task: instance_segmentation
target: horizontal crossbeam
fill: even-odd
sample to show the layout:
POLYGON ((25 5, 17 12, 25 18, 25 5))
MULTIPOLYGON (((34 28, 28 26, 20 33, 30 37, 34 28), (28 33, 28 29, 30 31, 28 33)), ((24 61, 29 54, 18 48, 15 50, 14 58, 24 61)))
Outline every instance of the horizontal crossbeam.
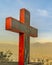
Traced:
POLYGON ((18 32, 27 34, 28 35, 33 37, 37 37, 37 32, 38 30, 37 29, 30 26, 27 26, 19 21, 11 17, 7 17, 9 18, 6 18, 6 30, 11 30, 9 31, 17 32, 18 34, 18 32))

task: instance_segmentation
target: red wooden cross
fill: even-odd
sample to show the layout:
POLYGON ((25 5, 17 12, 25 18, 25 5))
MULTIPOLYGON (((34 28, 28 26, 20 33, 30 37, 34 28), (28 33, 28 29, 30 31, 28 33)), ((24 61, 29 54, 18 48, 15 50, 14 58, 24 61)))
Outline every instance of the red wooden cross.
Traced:
POLYGON ((6 18, 6 30, 12 31, 18 33, 19 33, 19 65, 24 65, 28 63, 29 62, 30 50, 30 36, 35 37, 37 37, 37 29, 30 26, 30 12, 28 11, 24 8, 23 7, 20 11, 20 20, 19 21, 11 17, 6 18))

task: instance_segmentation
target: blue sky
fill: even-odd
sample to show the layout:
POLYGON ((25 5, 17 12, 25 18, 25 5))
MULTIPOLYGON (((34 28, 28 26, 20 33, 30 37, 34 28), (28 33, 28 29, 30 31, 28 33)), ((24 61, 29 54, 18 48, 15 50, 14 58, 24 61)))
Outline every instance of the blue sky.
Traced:
POLYGON ((38 42, 52 42, 52 0, 0 0, 0 43, 12 43, 12 44, 16 43, 14 44, 18 43, 18 39, 19 35, 16 33, 8 31, 5 30, 5 18, 10 16, 15 18, 19 20, 19 11, 21 8, 25 8, 29 10, 31 15, 31 21, 30 19, 31 24, 30 25, 37 28, 38 30, 38 37, 36 38, 31 38, 31 43, 38 42))

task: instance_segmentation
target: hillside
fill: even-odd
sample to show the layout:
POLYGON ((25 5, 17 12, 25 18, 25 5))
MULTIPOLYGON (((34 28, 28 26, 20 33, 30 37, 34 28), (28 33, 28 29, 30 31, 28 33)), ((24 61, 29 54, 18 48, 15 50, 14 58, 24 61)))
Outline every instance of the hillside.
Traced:
POLYGON ((49 42, 47 43, 42 44, 44 43, 37 43, 31 44, 30 49, 31 47, 31 56, 37 58, 38 58, 42 57, 40 58, 45 57, 52 57, 52 43, 49 42))
MULTIPOLYGON (((51 57, 52 59, 52 43, 48 42, 50 43, 43 43, 45 44, 39 43, 34 43, 30 45, 30 57, 32 58, 36 58, 47 57, 51 57)), ((10 57, 16 61, 18 57, 18 50, 19 52, 18 48, 19 49, 18 45, 13 45, 15 44, 11 45, 13 44, 1 44, 0 42, 0 51, 4 51, 11 50, 11 52, 14 54, 12 55, 14 56, 10 57)))

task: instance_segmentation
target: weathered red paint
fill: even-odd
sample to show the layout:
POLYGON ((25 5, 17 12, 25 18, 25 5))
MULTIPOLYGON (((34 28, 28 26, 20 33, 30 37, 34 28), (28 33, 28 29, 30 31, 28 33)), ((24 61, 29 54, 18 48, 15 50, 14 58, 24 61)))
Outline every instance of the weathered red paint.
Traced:
POLYGON ((19 65, 24 65, 24 33, 20 33, 19 36, 19 65))
POLYGON ((11 18, 6 18, 6 30, 10 29, 12 24, 11 23, 11 18))
MULTIPOLYGON (((20 31, 21 29, 19 30, 19 29, 18 30, 12 27, 13 21, 12 20, 16 21, 16 22, 22 22, 20 24, 22 23, 24 25, 24 27, 27 26, 27 29, 29 30, 30 28, 33 29, 33 27, 30 26, 30 12, 23 8, 23 9, 20 10, 20 21, 17 20, 11 17, 6 18, 6 30, 10 30, 11 31, 19 33, 19 65, 26 65, 24 63, 25 62, 25 44, 24 43, 25 43, 25 36, 27 36, 28 39, 29 40, 28 43, 30 45, 30 42, 29 42, 30 40, 29 39, 30 39, 29 34, 28 35, 26 33, 28 33, 28 31, 27 32, 25 31, 25 32, 20 31), (29 19, 27 18, 28 19, 28 23, 26 19, 25 16, 27 16, 25 15, 26 14, 26 11, 29 13, 29 19), (29 28, 29 29, 28 29, 29 28), (28 38, 29 37, 29 38, 28 38)), ((35 34, 32 34, 30 33, 31 36, 33 36, 33 37, 37 37, 37 29, 35 29, 35 34)), ((26 40, 26 41, 28 41, 26 40)), ((17 26, 18 27, 18 26, 17 26)), ((29 57, 28 57, 29 58, 29 57)), ((29 59, 28 60, 29 60, 29 59)))

